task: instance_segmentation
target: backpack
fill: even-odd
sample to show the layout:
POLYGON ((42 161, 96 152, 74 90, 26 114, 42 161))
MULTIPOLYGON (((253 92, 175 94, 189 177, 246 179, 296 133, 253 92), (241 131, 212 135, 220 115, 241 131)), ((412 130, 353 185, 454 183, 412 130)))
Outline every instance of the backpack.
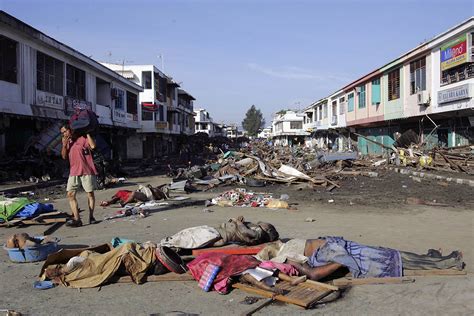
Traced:
POLYGON ((91 133, 97 129, 98 125, 98 120, 96 114, 90 110, 86 109, 77 110, 71 115, 69 123, 72 130, 79 135, 83 135, 91 133))

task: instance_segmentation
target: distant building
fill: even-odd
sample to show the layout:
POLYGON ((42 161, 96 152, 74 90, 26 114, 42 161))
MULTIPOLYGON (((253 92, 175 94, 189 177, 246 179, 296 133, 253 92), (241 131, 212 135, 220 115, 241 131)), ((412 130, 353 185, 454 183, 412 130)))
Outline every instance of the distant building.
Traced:
POLYGON ((239 131, 238 126, 234 124, 231 124, 227 126, 227 137, 232 139, 235 138, 239 137, 239 131))
POLYGON ((290 110, 286 110, 280 112, 275 115, 272 124, 272 137, 275 141, 275 145, 290 146, 293 144, 303 143, 305 136, 309 136, 309 133, 303 129, 304 113, 299 113, 295 111, 290 110))
POLYGON ((201 132, 205 133, 209 135, 209 137, 214 137, 215 135, 215 125, 208 111, 204 109, 195 109, 194 112, 195 129, 195 133, 199 133, 201 132))
POLYGON ((103 63, 103 65, 115 71, 133 82, 142 86, 144 91, 139 94, 139 103, 138 118, 140 125, 139 135, 137 135, 135 158, 147 158, 156 157, 170 153, 176 153, 178 149, 178 135, 190 135, 194 134, 193 105, 194 98, 184 90, 170 77, 159 70, 153 65, 123 65, 119 64, 103 63))
POLYGON ((272 137, 272 127, 270 126, 263 129, 262 130, 262 131, 258 133, 257 137, 261 139, 268 139, 272 137))

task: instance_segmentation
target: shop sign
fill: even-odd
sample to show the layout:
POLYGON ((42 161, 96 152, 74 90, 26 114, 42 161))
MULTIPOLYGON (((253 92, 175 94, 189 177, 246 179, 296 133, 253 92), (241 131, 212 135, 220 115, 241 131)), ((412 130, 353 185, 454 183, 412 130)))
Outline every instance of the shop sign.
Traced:
POLYGON ((114 109, 113 112, 113 121, 116 122, 125 123, 127 119, 127 113, 123 111, 118 109, 114 109))
POLYGON ((155 122, 155 128, 158 129, 167 129, 168 127, 168 122, 155 122))
POLYGON ((64 100, 63 96, 61 96, 54 94, 38 90, 36 90, 36 105, 39 106, 52 108, 60 110, 64 110, 64 100))
POLYGON ((92 111, 92 103, 88 101, 81 100, 66 96, 64 99, 65 104, 66 108, 66 113, 71 114, 76 111, 83 110, 88 110, 92 111))
POLYGON ((438 104, 441 104, 450 102, 464 99, 469 98, 471 97, 470 92, 470 84, 464 84, 464 85, 453 88, 448 89, 439 91, 438 94, 438 104))
POLYGON ((138 121, 138 116, 136 114, 126 113, 126 116, 127 120, 132 121, 138 121))
POLYGON ((441 69, 442 71, 459 65, 468 62, 467 45, 467 38, 466 34, 463 35, 441 47, 441 54, 440 58, 441 62, 441 69))

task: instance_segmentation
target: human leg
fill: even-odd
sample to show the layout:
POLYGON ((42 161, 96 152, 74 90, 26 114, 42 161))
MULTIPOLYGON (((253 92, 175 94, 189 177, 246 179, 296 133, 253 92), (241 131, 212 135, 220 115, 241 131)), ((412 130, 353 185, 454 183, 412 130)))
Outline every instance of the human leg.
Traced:
POLYGON ((66 191, 67 189, 67 196, 69 201, 70 207, 74 220, 80 220, 80 218, 76 196, 76 191, 79 186, 79 178, 76 176, 70 176, 68 179, 67 186, 66 191))
POLYGON ((95 175, 83 175, 82 177, 81 175, 81 180, 82 186, 85 192, 87 193, 88 197, 89 219, 89 224, 93 224, 97 222, 94 217, 95 203, 95 196, 94 191, 97 187, 97 179, 95 175))
POLYGON ((453 251, 450 255, 446 256, 435 257, 428 255, 421 255, 409 252, 400 251, 402 262, 403 269, 410 270, 417 270, 440 269, 449 269, 453 268, 461 270, 463 269, 462 253, 458 251, 453 251))

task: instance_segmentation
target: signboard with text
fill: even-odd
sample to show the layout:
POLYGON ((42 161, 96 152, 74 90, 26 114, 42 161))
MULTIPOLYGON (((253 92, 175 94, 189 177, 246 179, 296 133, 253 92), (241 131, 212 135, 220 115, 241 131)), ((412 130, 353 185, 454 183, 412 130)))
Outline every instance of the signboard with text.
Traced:
POLYGON ((155 128, 158 129, 167 129, 168 127, 168 122, 155 122, 155 128))
POLYGON ((126 113, 126 116, 127 120, 132 121, 138 121, 138 117, 137 114, 126 113))
POLYGON ((64 100, 63 96, 61 96, 47 92, 38 90, 36 90, 36 104, 34 105, 45 107, 52 108, 60 110, 64 110, 64 100))
POLYGON ((438 92, 438 104, 442 105, 442 104, 460 100, 465 99, 472 97, 471 95, 470 88, 470 84, 465 84, 454 88, 442 90, 438 92))
POLYGON ((467 38, 466 34, 465 34, 442 46, 441 49, 440 59, 441 63, 441 70, 443 71, 459 65, 468 62, 468 58, 469 56, 467 52, 467 38))
POLYGON ((88 101, 81 100, 66 96, 64 99, 65 104, 67 113, 70 114, 74 113, 77 110, 82 110, 86 109, 92 111, 92 103, 88 101))
POLYGON ((118 109, 114 109, 113 112, 113 121, 116 122, 125 123, 127 119, 127 113, 124 111, 118 109))

